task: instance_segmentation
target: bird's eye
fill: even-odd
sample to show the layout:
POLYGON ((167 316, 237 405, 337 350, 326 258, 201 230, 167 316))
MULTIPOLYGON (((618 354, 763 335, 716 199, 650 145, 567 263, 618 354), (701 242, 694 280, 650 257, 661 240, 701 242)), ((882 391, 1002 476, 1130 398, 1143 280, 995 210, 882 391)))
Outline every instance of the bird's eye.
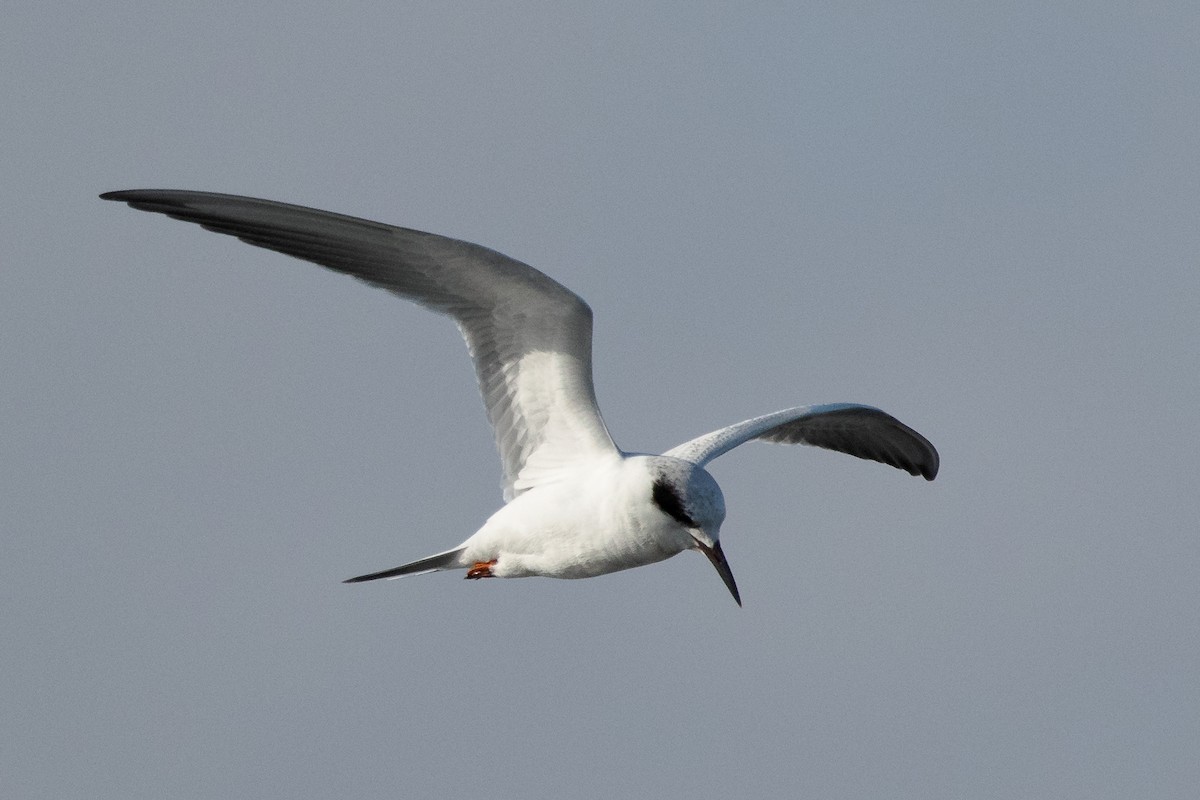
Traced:
POLYGON ((658 508, 684 526, 691 528, 699 527, 695 521, 685 511, 682 500, 673 486, 662 479, 658 479, 653 483, 652 497, 653 501, 658 508))

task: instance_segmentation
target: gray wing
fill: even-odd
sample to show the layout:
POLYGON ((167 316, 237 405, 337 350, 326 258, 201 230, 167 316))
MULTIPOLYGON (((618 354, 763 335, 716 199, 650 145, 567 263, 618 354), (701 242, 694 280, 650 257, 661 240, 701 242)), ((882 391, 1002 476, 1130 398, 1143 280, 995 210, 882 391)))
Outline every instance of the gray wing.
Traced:
POLYGON ((299 206, 238 196, 175 190, 133 190, 104 193, 102 199, 127 202, 132 208, 159 213, 342 272, 455 319, 467 343, 503 464, 505 500, 592 456, 618 453, 599 413, 594 394, 591 361, 592 312, 581 298, 534 268, 489 249, 463 241, 299 206))
POLYGON ((738 423, 704 435, 669 450, 665 455, 690 461, 701 466, 743 443, 756 440, 785 444, 807 444, 883 463, 932 480, 938 472, 939 456, 932 444, 920 434, 879 409, 858 404, 836 403, 791 408, 738 423))

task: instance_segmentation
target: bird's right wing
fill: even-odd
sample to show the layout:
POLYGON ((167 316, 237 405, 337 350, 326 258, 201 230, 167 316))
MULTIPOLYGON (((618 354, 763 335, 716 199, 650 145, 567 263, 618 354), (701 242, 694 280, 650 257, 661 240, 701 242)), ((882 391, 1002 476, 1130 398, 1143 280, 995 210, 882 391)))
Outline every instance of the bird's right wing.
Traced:
POLYGON ((836 403, 791 408, 741 422, 706 434, 667 451, 664 455, 689 461, 701 466, 743 443, 754 440, 786 444, 805 444, 841 452, 886 464, 933 481, 939 466, 939 456, 932 444, 920 434, 879 409, 858 404, 836 403))
POLYGON ((137 209, 160 213, 345 273, 455 319, 467 343, 502 460, 506 500, 570 467, 578 460, 619 454, 598 412, 593 388, 591 358, 592 312, 581 298, 534 268, 485 247, 450 238, 305 207, 238 196, 176 190, 134 190, 105 193, 101 198, 125 202, 137 209))

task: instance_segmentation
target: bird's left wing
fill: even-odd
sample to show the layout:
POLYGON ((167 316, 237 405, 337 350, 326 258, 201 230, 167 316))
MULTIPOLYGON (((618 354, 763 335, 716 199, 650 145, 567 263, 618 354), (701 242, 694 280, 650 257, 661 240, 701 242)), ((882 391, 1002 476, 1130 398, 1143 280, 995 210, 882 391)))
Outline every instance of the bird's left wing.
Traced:
POLYGON ((932 444, 920 434, 879 409, 859 404, 836 403, 791 408, 744 421, 706 434, 669 450, 664 455, 689 461, 701 466, 743 443, 754 440, 786 444, 806 444, 849 454, 860 458, 877 461, 933 480, 939 468, 939 456, 932 444))
POLYGON ((468 345, 502 461, 506 501, 590 458, 620 455, 601 418, 595 401, 591 365, 592 311, 581 298, 536 269, 490 249, 464 241, 300 206, 239 196, 176 190, 132 190, 103 193, 102 199, 122 201, 139 210, 161 213, 347 274, 455 319, 468 345))

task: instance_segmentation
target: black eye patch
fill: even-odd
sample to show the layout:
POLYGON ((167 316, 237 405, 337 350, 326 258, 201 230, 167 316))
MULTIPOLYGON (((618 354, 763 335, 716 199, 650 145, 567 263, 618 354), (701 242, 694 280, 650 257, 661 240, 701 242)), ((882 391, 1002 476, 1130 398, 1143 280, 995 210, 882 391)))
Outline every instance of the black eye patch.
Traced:
POLYGON ((685 511, 680 497, 672 486, 663 479, 657 479, 653 485, 652 498, 655 505, 665 513, 686 527, 693 528, 700 527, 685 511))

